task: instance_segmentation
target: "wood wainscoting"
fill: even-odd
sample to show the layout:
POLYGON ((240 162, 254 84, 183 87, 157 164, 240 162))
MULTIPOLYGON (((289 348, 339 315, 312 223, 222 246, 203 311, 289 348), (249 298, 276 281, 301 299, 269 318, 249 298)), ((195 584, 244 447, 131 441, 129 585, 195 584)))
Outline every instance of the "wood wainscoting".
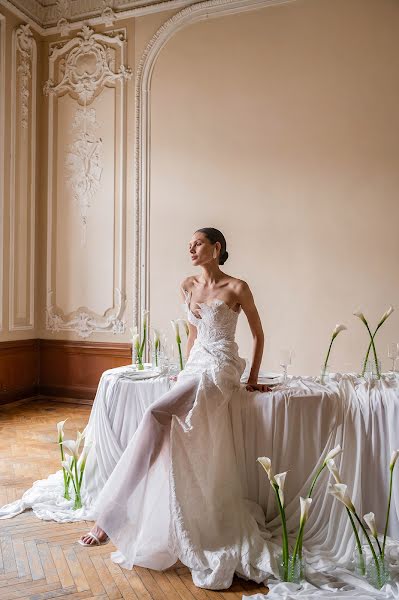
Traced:
POLYGON ((34 339, 0 342, 0 405, 21 399, 32 397, 39 393, 39 340, 34 339))
POLYGON ((92 403, 97 387, 102 372, 108 369, 129 364, 131 360, 131 345, 126 343, 81 342, 77 341, 53 340, 46 340, 40 339, 40 364, 39 387, 41 396, 70 400, 78 400, 82 403, 92 403))
POLYGON ((127 343, 111 343, 37 339, 16 341, 0 342, 0 405, 17 400, 37 396, 91 404, 94 398, 99 380, 102 372, 108 369, 129 364, 131 360, 131 345, 127 343))

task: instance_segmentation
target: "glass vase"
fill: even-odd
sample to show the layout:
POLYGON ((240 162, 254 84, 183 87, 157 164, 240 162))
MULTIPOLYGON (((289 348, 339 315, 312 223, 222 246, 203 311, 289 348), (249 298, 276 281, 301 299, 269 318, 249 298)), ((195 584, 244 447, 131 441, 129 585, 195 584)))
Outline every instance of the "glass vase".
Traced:
POLYGON ((381 589, 390 579, 390 571, 388 562, 379 555, 377 555, 378 569, 373 557, 369 555, 363 554, 363 564, 361 558, 361 557, 357 549, 355 551, 355 571, 357 575, 365 578, 371 585, 377 589, 381 589))
POLYGON ((278 558, 278 562, 280 579, 283 581, 295 583, 299 583, 304 580, 304 574, 305 572, 303 555, 301 558, 297 553, 294 563, 292 554, 289 554, 288 561, 288 568, 285 568, 282 555, 281 553, 278 558))
POLYGON ((82 501, 80 491, 77 493, 75 493, 75 496, 73 510, 77 510, 81 508, 82 508, 82 501))
POLYGON ((369 359, 366 364, 366 367, 365 376, 368 381, 375 380, 379 378, 378 376, 378 372, 380 373, 381 375, 381 361, 382 360, 378 359, 378 371, 377 373, 377 371, 376 364, 374 358, 373 359, 369 359))
POLYGON ((329 364, 324 364, 321 366, 320 379, 320 383, 323 385, 328 383, 329 382, 330 366, 329 364))

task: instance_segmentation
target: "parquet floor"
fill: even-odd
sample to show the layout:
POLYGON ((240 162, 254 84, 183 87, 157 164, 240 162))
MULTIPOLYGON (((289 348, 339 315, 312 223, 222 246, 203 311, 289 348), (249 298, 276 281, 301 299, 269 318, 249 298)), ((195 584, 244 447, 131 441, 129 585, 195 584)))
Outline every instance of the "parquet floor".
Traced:
MULTIPOLYGON (((236 578, 229 590, 218 592, 198 589, 193 585, 189 570, 180 563, 166 571, 160 572, 137 567, 130 571, 122 569, 110 560, 111 544, 98 548, 86 549, 75 542, 91 526, 90 522, 61 524, 39 520, 29 510, 11 520, 0 520, 0 600, 24 599, 35 600, 46 600, 52 598, 71 600, 79 599, 112 600, 122 599, 133 600, 241 600, 242 596, 267 591, 265 587, 236 578)), ((65 428, 66 438, 75 436, 76 430, 82 430, 87 422, 91 407, 44 400, 33 400, 0 407, 0 506, 16 499, 36 480, 45 477, 59 468, 59 451, 56 442, 56 423, 68 417, 65 428)))

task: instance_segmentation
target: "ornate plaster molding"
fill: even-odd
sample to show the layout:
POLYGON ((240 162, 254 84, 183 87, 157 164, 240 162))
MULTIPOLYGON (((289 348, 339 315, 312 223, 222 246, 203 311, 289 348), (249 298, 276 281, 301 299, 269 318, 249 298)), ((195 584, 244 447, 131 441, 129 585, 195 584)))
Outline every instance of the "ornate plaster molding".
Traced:
POLYGON ((20 93, 21 125, 26 129, 28 125, 29 101, 29 81, 31 78, 31 72, 35 41, 29 25, 20 25, 16 31, 16 49, 20 56, 20 63, 16 70, 20 75, 20 93))
POLYGON ((48 140, 49 156, 53 156, 54 138, 54 116, 56 103, 59 97, 67 94, 76 101, 77 105, 72 126, 74 137, 66 155, 66 178, 72 189, 73 196, 79 207, 82 227, 82 242, 85 243, 85 232, 90 207, 100 186, 103 168, 102 141, 96 132, 98 126, 95 108, 89 106, 102 92, 105 86, 120 87, 117 99, 119 144, 114 151, 121 158, 117 175, 116 211, 119 220, 117 248, 114 257, 114 271, 118 274, 114 294, 114 304, 101 316, 83 305, 67 315, 57 304, 52 247, 54 220, 54 202, 58 202, 54 193, 54 165, 50 161, 48 173, 47 285, 46 328, 52 331, 68 330, 77 332, 80 337, 87 337, 94 332, 124 333, 125 323, 122 318, 126 307, 125 263, 125 212, 126 198, 125 173, 126 129, 125 125, 126 111, 126 81, 132 77, 132 72, 124 63, 126 44, 124 31, 106 34, 96 33, 86 25, 82 29, 73 39, 51 45, 49 55, 49 80, 44 84, 43 93, 49 97, 48 140), (122 63, 116 68, 117 49, 122 63))
POLYGON ((34 329, 35 230, 36 192, 36 95, 37 73, 37 46, 29 24, 17 26, 13 31, 12 42, 11 81, 11 136, 10 153, 11 157, 10 170, 10 249, 9 274, 9 331, 34 329), (19 203, 26 214, 29 242, 26 246, 26 253, 27 281, 23 291, 18 288, 17 278, 18 266, 16 248, 18 244, 18 223, 17 219, 18 211, 17 207, 19 203), (17 314, 17 298, 24 293, 26 297, 26 313, 23 317, 17 314), (27 179, 26 189, 17 185, 22 172, 27 179), (19 94, 19 103, 16 99, 19 94))
POLYGON ((125 310, 126 300, 126 295, 116 288, 114 301, 115 307, 109 310, 101 317, 86 307, 80 307, 69 315, 65 315, 61 309, 52 303, 53 291, 48 292, 48 304, 46 310, 46 327, 49 331, 56 332, 68 330, 76 333, 82 338, 86 338, 95 332, 107 331, 116 334, 124 334, 126 327, 126 323, 122 318, 125 310))
MULTIPOLYGON (((44 84, 44 95, 54 94, 58 96, 66 92, 78 99, 80 103, 87 105, 91 103, 95 96, 105 85, 129 79, 133 76, 131 70, 121 63, 117 72, 115 69, 114 59, 109 49, 115 46, 115 38, 105 34, 95 33, 92 29, 85 25, 75 38, 71 39, 60 48, 55 47, 51 48, 50 60, 54 61, 63 56, 62 63, 63 79, 56 85, 51 78, 44 84), (89 58, 92 65, 84 64, 89 58)), ((123 44, 124 38, 121 33, 117 37, 123 44)))
POLYGON ((140 324, 142 310, 149 306, 150 293, 149 286, 149 226, 150 191, 151 145, 150 133, 151 125, 151 80, 154 67, 159 55, 163 48, 174 35, 187 26, 208 18, 214 18, 293 2, 297 0, 208 0, 197 3, 185 8, 168 19, 156 32, 145 49, 136 72, 136 122, 135 169, 136 179, 134 212, 134 235, 135 245, 134 249, 133 296, 133 321, 140 324))
POLYGON ((195 0, 0 0, 0 3, 32 25, 36 31, 42 35, 53 35, 59 33, 66 36, 71 29, 80 29, 84 23, 91 25, 97 25, 101 24, 112 25, 119 20, 160 11, 178 9, 193 3, 195 0))

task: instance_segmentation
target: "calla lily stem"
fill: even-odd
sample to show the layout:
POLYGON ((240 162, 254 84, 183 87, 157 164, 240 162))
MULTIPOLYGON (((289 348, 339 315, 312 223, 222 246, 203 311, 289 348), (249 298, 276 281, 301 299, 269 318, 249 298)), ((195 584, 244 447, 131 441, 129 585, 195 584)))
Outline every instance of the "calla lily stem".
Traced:
POLYGON ((381 555, 384 559, 387 534, 389 519, 391 503, 392 493, 393 476, 393 472, 395 464, 390 467, 390 477, 389 492, 387 510, 385 526, 384 533, 382 550, 381 551, 381 555))
POLYGON ((273 485, 279 509, 282 524, 283 534, 283 544, 282 548, 283 552, 284 579, 286 582, 288 577, 288 557, 289 555, 288 538, 286 520, 285 511, 280 498, 279 491, 279 487, 275 482, 273 485))

